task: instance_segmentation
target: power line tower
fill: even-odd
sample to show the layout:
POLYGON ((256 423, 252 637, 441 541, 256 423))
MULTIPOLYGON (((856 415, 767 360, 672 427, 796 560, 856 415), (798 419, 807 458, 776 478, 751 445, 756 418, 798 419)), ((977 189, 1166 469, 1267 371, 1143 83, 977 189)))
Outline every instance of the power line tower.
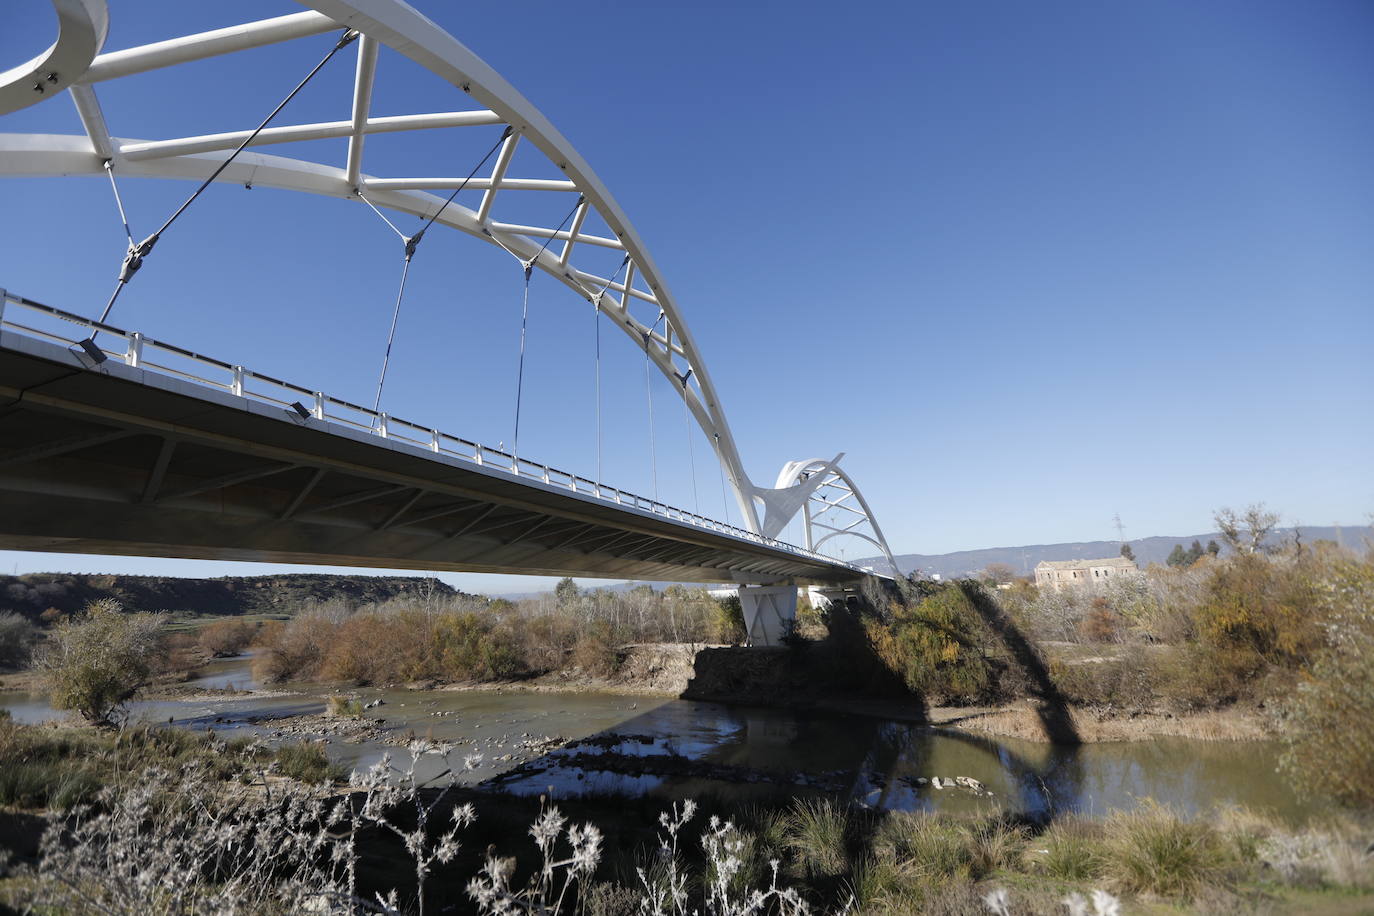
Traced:
POLYGON ((1113 519, 1113 524, 1118 532, 1119 541, 1121 546, 1125 546, 1124 533, 1125 527, 1120 518, 1119 513, 1115 513, 1113 519))

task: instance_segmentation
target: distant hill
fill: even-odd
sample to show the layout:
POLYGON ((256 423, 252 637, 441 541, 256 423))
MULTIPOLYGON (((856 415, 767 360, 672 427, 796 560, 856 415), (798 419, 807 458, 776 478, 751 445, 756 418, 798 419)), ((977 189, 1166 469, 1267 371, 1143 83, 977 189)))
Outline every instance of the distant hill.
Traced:
POLYGON ((207 579, 100 574, 33 573, 19 576, 0 575, 0 611, 14 611, 32 619, 51 607, 70 613, 82 608, 90 601, 103 598, 118 598, 129 610, 181 612, 221 615, 261 613, 292 614, 308 603, 338 600, 353 606, 382 602, 406 595, 448 598, 462 594, 437 578, 423 577, 304 574, 288 574, 207 579))
MULTIPOLYGON (((1031 575, 1038 562, 1118 556, 1120 549, 1119 541, 1111 540, 990 548, 935 555, 909 554, 895 555, 894 558, 904 575, 919 569, 927 575, 937 574, 944 578, 964 576, 981 570, 991 563, 1006 563, 1022 575, 1031 575)), ((1164 562, 1176 544, 1187 548, 1195 539, 1204 545, 1211 539, 1223 542, 1217 531, 1183 536, 1156 536, 1128 541, 1140 566, 1164 562)), ((1374 544, 1374 528, 1367 526, 1300 526, 1303 543, 1310 544, 1319 539, 1335 541, 1353 549, 1360 549, 1367 544, 1374 544)), ((887 563, 877 556, 852 561, 884 572, 887 563)), ((1270 542, 1292 540, 1295 528, 1279 528, 1271 535, 1270 542)))

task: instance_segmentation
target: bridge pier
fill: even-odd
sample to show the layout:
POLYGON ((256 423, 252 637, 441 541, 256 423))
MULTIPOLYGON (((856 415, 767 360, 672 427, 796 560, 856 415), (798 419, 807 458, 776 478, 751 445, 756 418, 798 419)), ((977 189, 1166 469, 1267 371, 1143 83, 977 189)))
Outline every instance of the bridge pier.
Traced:
POLYGON ((791 585, 778 585, 758 586, 741 584, 738 589, 747 635, 748 644, 752 646, 777 646, 782 644, 782 639, 790 633, 795 625, 798 596, 797 586, 791 585))

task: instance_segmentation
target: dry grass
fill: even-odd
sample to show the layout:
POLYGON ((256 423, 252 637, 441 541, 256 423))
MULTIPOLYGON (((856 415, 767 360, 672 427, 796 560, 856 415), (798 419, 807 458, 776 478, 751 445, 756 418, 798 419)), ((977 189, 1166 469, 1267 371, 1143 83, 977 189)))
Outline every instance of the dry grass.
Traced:
MULTIPOLYGON (((1260 715, 1236 709, 1204 711, 1177 715, 1151 713, 1118 718, 1109 713, 1078 709, 1070 712, 1079 738, 1085 743, 1150 740, 1159 737, 1178 737, 1205 740, 1260 740, 1272 737, 1260 715)), ((970 717, 954 724, 961 728, 1031 741, 1049 741, 1039 716, 1034 709, 1022 703, 986 714, 970 717)))

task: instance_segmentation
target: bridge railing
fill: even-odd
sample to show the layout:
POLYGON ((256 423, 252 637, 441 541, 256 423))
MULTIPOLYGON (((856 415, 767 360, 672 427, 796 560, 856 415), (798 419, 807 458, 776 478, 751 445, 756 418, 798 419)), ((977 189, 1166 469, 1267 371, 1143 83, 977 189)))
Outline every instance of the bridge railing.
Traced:
POLYGON ((629 507, 808 558, 862 570, 853 564, 586 478, 426 426, 409 421, 199 353, 17 296, 0 288, 0 329, 52 342, 94 359, 87 345, 107 358, 250 400, 277 406, 303 422, 311 418, 336 424, 525 479, 534 480, 624 507, 629 507))

